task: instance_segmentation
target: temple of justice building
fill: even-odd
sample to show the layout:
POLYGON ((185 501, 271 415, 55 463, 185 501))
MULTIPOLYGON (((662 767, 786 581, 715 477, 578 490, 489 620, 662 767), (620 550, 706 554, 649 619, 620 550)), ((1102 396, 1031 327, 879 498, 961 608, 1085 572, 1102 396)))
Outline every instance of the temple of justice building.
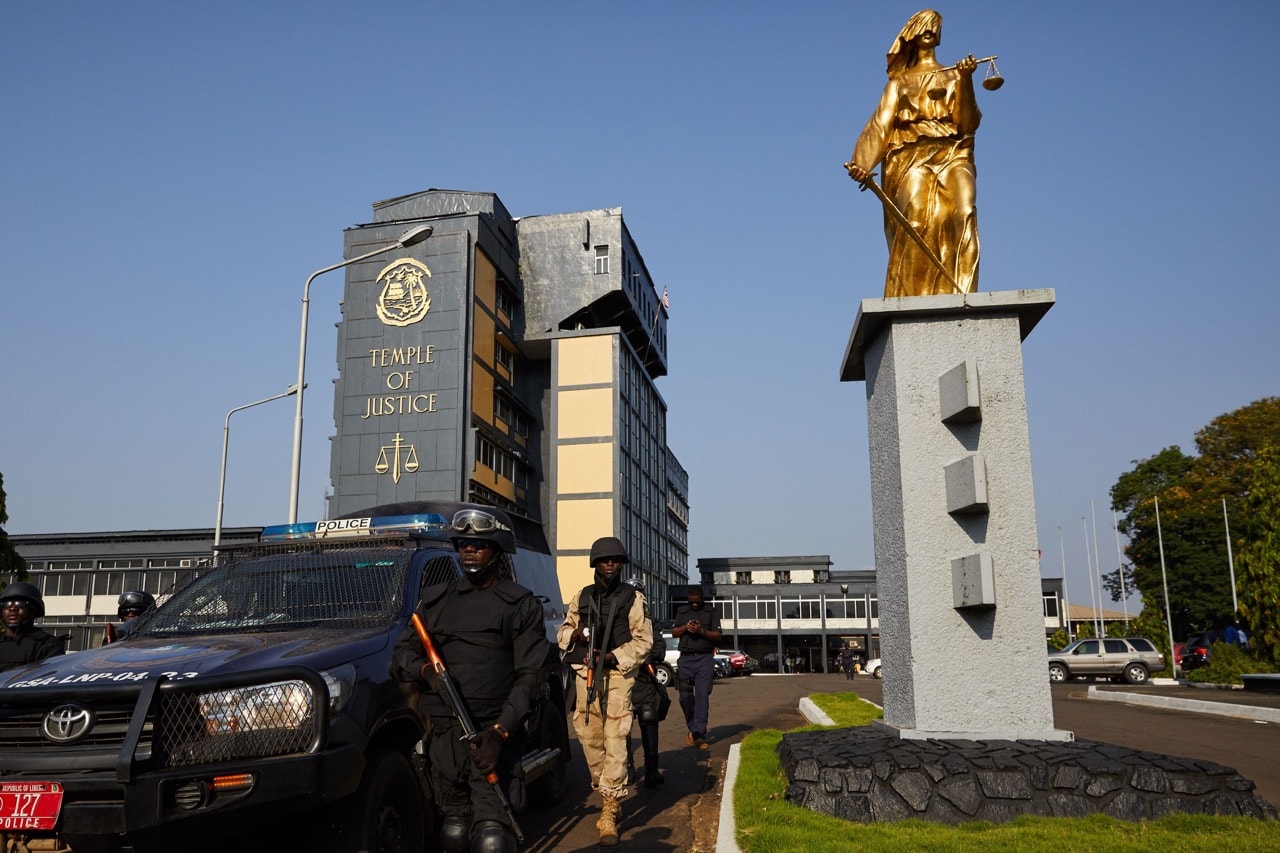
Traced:
MULTIPOLYGON (((653 383, 667 372, 667 310, 619 208, 513 218, 494 193, 432 190, 375 203, 373 222, 346 229, 344 258, 396 242, 408 228, 429 223, 434 230, 425 242, 348 266, 338 334, 328 515, 333 517, 384 504, 418 500, 471 501, 499 506, 518 518, 525 537, 545 531, 547 548, 554 557, 566 601, 591 578, 586 556, 597 536, 618 535, 632 556, 628 575, 641 579, 651 600, 665 601, 671 586, 688 582, 689 476, 666 442, 666 404, 653 383)), ((102 624, 115 619, 115 597, 124 589, 145 589, 159 595, 211 556, 213 529, 162 530, 142 519, 135 531, 10 535, 46 598, 48 631, 73 634, 73 650, 100 642, 102 624)), ((260 527, 223 529, 223 543, 252 540, 260 527)))

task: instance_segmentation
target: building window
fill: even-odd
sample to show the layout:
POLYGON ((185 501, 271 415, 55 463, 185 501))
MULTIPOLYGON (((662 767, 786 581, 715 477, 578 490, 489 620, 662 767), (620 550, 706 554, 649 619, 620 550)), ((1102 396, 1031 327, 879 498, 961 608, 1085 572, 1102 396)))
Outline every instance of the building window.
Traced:
POLYGON ((610 272, 609 263, 609 247, 607 246, 595 246, 595 274, 606 274, 610 272))
MULTIPOLYGON (((93 572, 84 571, 59 571, 45 573, 42 577, 39 585, 43 597, 74 595, 82 596, 88 593, 93 572)), ((32 581, 36 581, 33 575, 32 581)))
POLYGON ((779 584, 787 584, 791 583, 791 574, 789 570, 780 570, 774 572, 774 583, 779 584))
POLYGON ((1059 613, 1058 599, 1056 593, 1043 593, 1044 610, 1044 614, 1046 618, 1058 619, 1059 613))
POLYGON ((495 362, 509 373, 513 370, 513 355, 503 344, 495 342, 495 362))
POLYGON ((507 288, 501 282, 496 289, 496 306, 498 311, 509 318, 515 315, 515 298, 507 288))
POLYGON ((772 598, 756 597, 758 598, 740 598, 737 603, 737 619, 742 620, 762 620, 777 621, 777 601, 772 598))
POLYGON ((740 571, 735 573, 735 584, 751 584, 751 573, 748 571, 740 571))
POLYGON ((782 619, 822 619, 821 601, 816 598, 788 598, 782 600, 782 619))

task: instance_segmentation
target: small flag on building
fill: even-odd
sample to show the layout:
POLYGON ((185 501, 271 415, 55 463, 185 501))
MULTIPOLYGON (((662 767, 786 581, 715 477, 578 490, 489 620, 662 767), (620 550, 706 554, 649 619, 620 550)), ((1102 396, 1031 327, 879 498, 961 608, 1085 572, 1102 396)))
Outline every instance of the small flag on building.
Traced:
POLYGON ((667 289, 665 286, 660 299, 660 300, 664 308, 666 308, 669 312, 670 306, 670 302, 667 289))

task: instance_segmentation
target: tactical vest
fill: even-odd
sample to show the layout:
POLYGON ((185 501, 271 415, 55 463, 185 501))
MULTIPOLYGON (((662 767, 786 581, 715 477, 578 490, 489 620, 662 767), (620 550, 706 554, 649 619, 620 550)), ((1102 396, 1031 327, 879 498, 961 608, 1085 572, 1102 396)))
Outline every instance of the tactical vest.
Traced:
MULTIPOLYGON (((515 683, 515 619, 522 599, 532 594, 512 581, 503 580, 486 590, 471 590, 460 594, 456 580, 424 592, 423 601, 427 628, 434 639, 451 677, 474 717, 480 720, 494 718, 501 710, 515 683)), ((423 695, 424 705, 439 705, 438 712, 443 717, 451 713, 444 700, 428 690, 423 695)))
POLYGON ((588 647, 608 652, 628 643, 632 638, 629 616, 637 591, 630 583, 620 583, 615 591, 607 595, 599 596, 594 584, 583 589, 578 599, 579 627, 590 628, 592 635, 586 643, 578 643, 565 655, 565 663, 580 664, 586 661, 588 647), (605 626, 611 612, 615 615, 611 626, 605 626), (594 635, 597 630, 603 632, 599 638, 594 635))

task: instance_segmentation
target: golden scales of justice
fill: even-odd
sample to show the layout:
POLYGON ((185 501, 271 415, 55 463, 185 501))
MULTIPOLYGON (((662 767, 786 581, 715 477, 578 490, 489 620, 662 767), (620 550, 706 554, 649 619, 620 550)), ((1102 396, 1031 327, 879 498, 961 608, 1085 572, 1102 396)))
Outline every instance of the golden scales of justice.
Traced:
POLYGON ((411 444, 405 444, 401 434, 397 432, 391 444, 381 446, 375 465, 375 471, 380 475, 392 471, 393 482, 398 483, 403 473, 414 473, 420 468, 415 446, 411 444), (391 461, 388 456, 389 449, 394 454, 391 461), (402 448, 405 452, 402 459, 402 448))

